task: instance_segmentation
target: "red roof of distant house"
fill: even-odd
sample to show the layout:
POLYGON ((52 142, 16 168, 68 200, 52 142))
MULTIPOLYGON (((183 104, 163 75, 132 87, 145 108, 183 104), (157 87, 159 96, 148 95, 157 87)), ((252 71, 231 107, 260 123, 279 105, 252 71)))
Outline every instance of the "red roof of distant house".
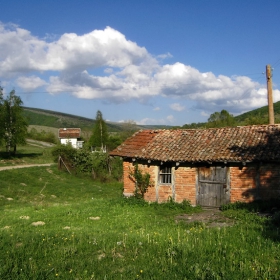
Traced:
POLYGON ((117 156, 149 160, 185 162, 240 162, 263 161, 280 161, 280 125, 257 125, 255 126, 232 127, 205 129, 162 130, 144 130, 137 132, 109 154, 113 156, 117 156))
POLYGON ((57 137, 62 138, 79 138, 81 134, 81 129, 79 128, 60 128, 59 131, 58 135, 60 135, 57 137))

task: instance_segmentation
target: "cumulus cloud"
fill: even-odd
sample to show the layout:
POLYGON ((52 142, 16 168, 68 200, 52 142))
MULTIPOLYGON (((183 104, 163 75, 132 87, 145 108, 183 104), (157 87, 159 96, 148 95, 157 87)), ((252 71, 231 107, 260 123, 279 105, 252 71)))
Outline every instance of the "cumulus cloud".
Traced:
POLYGON ((31 91, 40 87, 47 85, 47 82, 40 78, 33 75, 26 77, 24 76, 17 78, 16 82, 18 86, 20 86, 23 90, 30 91, 31 91))
POLYGON ((179 112, 184 110, 185 108, 185 106, 180 105, 182 104, 176 103, 174 103, 170 105, 170 108, 175 111, 178 111, 179 112))
POLYGON ((72 71, 76 69, 80 69, 95 68, 104 66, 115 67, 123 67, 136 64, 142 61, 149 55, 145 48, 139 46, 135 43, 126 39, 124 35, 112 28, 108 27, 103 30, 96 30, 80 36, 74 33, 67 33, 62 35, 58 40, 51 42, 33 36, 30 32, 15 25, 8 25, 0 24, 0 47, 1 51, 0 58, 0 70, 1 75, 8 73, 10 74, 19 72, 40 71, 72 71))
MULTIPOLYGON (((230 77, 223 75, 217 76, 210 72, 203 73, 189 65, 178 62, 171 64, 162 64, 162 59, 171 57, 170 53, 154 57, 144 48, 129 40, 122 33, 108 26, 103 30, 94 30, 86 34, 80 35, 73 33, 66 33, 59 37, 49 35, 44 38, 39 38, 31 34, 31 32, 16 25, 0 23, 0 78, 3 84, 11 79, 16 79, 17 84, 24 90, 33 90, 39 87, 43 87, 51 94, 58 94, 62 92, 68 92, 78 98, 93 99, 100 99, 110 102, 126 102, 132 99, 142 101, 158 96, 194 101, 197 109, 201 109, 206 114, 210 111, 225 109, 233 113, 240 113, 266 104, 266 86, 258 83, 245 76, 236 76, 230 77), (49 78, 42 80, 42 73, 49 78)), ((179 103, 174 103, 170 107, 177 112, 185 109, 179 103)), ((280 100, 280 90, 274 90, 274 101, 280 100)), ((173 121, 171 117, 162 121, 173 121)))
POLYGON ((169 52, 165 54, 158 55, 157 58, 162 59, 170 58, 173 57, 172 54, 170 54, 169 52))

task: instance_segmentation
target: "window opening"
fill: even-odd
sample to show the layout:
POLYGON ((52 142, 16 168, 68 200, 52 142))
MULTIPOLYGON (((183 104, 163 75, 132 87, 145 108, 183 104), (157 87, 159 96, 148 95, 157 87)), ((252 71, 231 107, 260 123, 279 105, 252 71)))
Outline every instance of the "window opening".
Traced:
POLYGON ((162 165, 161 167, 160 165, 159 179, 160 183, 166 184, 170 184, 172 181, 172 167, 169 165, 162 165))

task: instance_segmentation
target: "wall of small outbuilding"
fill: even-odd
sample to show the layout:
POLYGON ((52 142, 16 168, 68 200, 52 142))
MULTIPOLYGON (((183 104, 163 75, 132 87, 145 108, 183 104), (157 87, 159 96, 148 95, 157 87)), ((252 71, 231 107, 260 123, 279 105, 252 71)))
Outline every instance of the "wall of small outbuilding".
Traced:
MULTIPOLYGON (((238 163, 233 165, 226 165, 229 169, 230 202, 235 202, 239 201, 244 202, 250 202, 254 200, 263 199, 280 198, 280 163, 252 164, 244 166, 238 163)), ((174 165, 172 168, 173 184, 159 184, 158 180, 159 166, 158 164, 151 164, 139 161, 138 165, 140 169, 150 174, 153 186, 149 187, 147 192, 145 195, 145 200, 153 202, 153 201, 164 202, 171 198, 177 202, 181 202, 185 200, 189 201, 192 205, 196 205, 197 201, 196 192, 198 184, 198 170, 199 166, 191 165, 179 165, 178 167, 174 165)), ((134 162, 130 160, 124 160, 123 165, 123 176, 124 188, 123 192, 124 196, 130 196, 134 195, 135 187, 135 183, 131 177, 130 174, 134 167, 134 162)))

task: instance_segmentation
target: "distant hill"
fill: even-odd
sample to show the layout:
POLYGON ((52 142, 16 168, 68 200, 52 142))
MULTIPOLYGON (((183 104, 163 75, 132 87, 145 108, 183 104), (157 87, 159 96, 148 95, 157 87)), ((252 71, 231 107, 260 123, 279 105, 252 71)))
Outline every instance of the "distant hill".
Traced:
MULTIPOLYGON (((34 125, 50 127, 59 128, 65 127, 69 128, 78 127, 84 130, 91 130, 95 124, 95 120, 88 118, 83 117, 70 114, 64 113, 48 110, 35 108, 23 107, 24 111, 23 114, 27 119, 29 125, 34 125)), ((108 132, 120 132, 124 130, 123 124, 115 122, 106 122, 108 130, 108 132)), ((155 129, 168 128, 172 128, 171 126, 159 125, 150 125, 140 126, 136 126, 140 129, 155 129)))
MULTIPOLYGON (((95 123, 95 120, 88 118, 83 117, 70 114, 64 113, 48 110, 36 108, 23 107, 24 111, 24 115, 28 120, 28 124, 33 125, 49 127, 57 128, 66 127, 70 128, 73 127, 79 127, 83 130, 91 131, 95 123)), ((236 125, 261 124, 268 124, 268 106, 263 106, 263 107, 250 111, 234 117, 236 121, 236 125)), ((123 123, 111 122, 106 122, 108 130, 108 132, 121 132, 125 129, 123 123)), ((140 129, 171 129, 175 127, 163 125, 138 125, 137 128, 140 129)), ((280 100, 274 104, 275 123, 280 123, 280 100)), ((186 124, 181 128, 202 128, 206 127, 206 122, 204 123, 198 123, 186 124)))
MULTIPOLYGON (((247 112, 234 117, 236 123, 234 124, 237 126, 251 125, 262 124, 268 124, 268 106, 263 106, 263 107, 249 111, 247 112)), ((205 123, 195 123, 187 124, 183 125, 183 128, 189 129, 206 128, 207 126, 207 122, 203 122, 205 123)), ((274 113, 275 123, 280 123, 280 101, 274 103, 274 113)))
MULTIPOLYGON (((256 118, 260 119, 260 122, 261 120, 263 124, 268 123, 268 106, 263 106, 263 107, 247 112, 237 116, 235 118, 237 122, 243 122, 249 119, 256 118)), ((280 101, 274 103, 274 109, 275 123, 280 123, 280 101)))

